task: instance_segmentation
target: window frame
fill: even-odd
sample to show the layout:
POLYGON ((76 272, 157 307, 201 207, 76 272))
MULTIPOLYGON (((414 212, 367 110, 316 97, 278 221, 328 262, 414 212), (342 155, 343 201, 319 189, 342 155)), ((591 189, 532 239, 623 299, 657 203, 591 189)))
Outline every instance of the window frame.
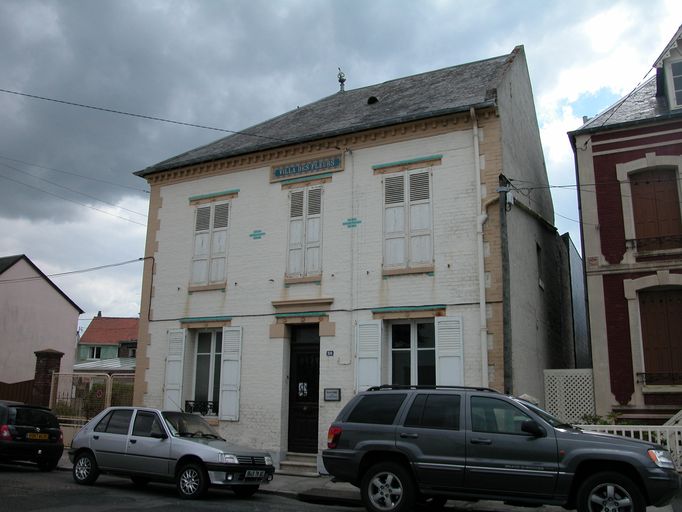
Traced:
POLYGON ((287 241, 286 258, 285 277, 292 279, 322 275, 323 233, 324 189, 322 185, 317 184, 288 189, 287 212, 287 241), (301 272, 293 272, 291 268, 292 262, 292 224, 293 220, 292 215, 292 201, 295 193, 303 193, 301 222, 302 228, 300 247, 301 255, 301 272), (316 242, 310 242, 309 237, 309 220, 317 218, 319 226, 318 239, 316 242), (310 193, 314 190, 319 190, 319 213, 310 213, 310 193), (318 255, 317 268, 309 268, 312 264, 308 255, 308 249, 317 247, 318 255))
POLYGON ((208 286, 227 283, 227 265, 229 250, 229 240, 230 226, 232 222, 232 200, 222 200, 208 203, 201 203, 194 205, 193 212, 193 221, 192 248, 190 266, 189 283, 190 287, 195 287, 208 286), (215 228, 216 214, 216 208, 225 205, 227 209, 225 226, 215 228), (197 229, 199 210, 209 208, 208 229, 197 229), (195 280, 195 262, 206 261, 205 279, 199 280, 195 280), (206 235, 207 241, 207 247, 205 254, 197 255, 197 238, 202 235, 206 235), (223 268, 222 275, 212 279, 212 262, 223 259, 223 268), (223 251, 218 253, 214 253, 215 235, 223 233, 225 238, 223 251))
MULTIPOLYGON (((405 352, 409 350, 410 354, 410 381, 409 385, 418 385, 419 379, 418 365, 419 361, 419 352, 433 351, 434 381, 432 385, 436 385, 437 381, 437 365, 438 367, 436 344, 436 328, 434 318, 421 318, 419 319, 406 319, 392 320, 387 322, 387 338, 388 380, 389 384, 393 384, 393 351, 405 352), (393 349, 393 330, 396 325, 405 325, 410 324, 410 348, 406 349, 402 348, 398 349, 393 349), (433 327, 433 347, 419 348, 418 343, 418 324, 431 324, 433 327)), ((431 384, 422 384, 426 386, 431 384)))
POLYGON ((417 269, 422 268, 432 268, 434 263, 434 215, 433 192, 433 175, 431 167, 421 167, 414 169, 396 172, 384 173, 381 181, 382 233, 382 267, 388 271, 417 269), (411 194, 412 186, 411 177, 420 174, 426 175, 428 180, 428 198, 411 200, 411 194), (387 203, 387 180, 402 178, 403 198, 402 203, 387 203), (413 238, 429 236, 429 257, 423 261, 416 261, 413 253, 412 244, 413 238), (398 208, 403 207, 402 223, 403 227, 402 231, 387 232, 387 212, 388 208, 398 208), (428 205, 428 228, 412 229, 412 210, 421 205, 428 205), (402 263, 388 262, 388 255, 387 244, 388 240, 396 240, 403 239, 403 248, 402 263))
MULTIPOLYGON (((197 401, 196 395, 197 391, 197 367, 199 352, 199 335, 208 333, 211 334, 209 361, 209 375, 207 393, 207 401, 214 402, 214 412, 217 416, 219 409, 220 397, 221 392, 220 388, 222 375, 218 374, 218 389, 215 388, 216 368, 222 369, 223 329, 197 329, 193 334, 193 338, 192 365, 191 395, 193 402, 197 401), (221 337, 219 346, 221 352, 216 352, 216 338, 219 333, 221 337), (217 400, 212 399, 217 391, 217 400), (220 357, 216 360, 217 354, 220 357)), ((202 352, 202 355, 207 354, 202 352)))
MULTIPOLYGON (((677 65, 681 66, 681 74, 677 75, 682 82, 682 58, 672 58, 665 64, 666 84, 667 96, 669 100, 669 108, 673 110, 682 108, 682 101, 678 102, 677 99, 677 92, 674 81, 675 77, 673 74, 673 65, 677 65)), ((682 87, 679 91, 682 99, 682 87)))
POLYGON ((101 359, 102 346, 90 346, 88 352, 88 359, 96 360, 97 359, 101 359))

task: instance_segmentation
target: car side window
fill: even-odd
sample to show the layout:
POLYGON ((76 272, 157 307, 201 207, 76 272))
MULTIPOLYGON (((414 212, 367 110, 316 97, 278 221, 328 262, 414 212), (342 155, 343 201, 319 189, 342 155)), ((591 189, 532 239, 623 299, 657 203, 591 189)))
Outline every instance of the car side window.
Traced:
POLYGON ((471 398, 471 419, 473 431, 482 432, 521 435, 527 435, 521 428, 524 421, 533 419, 513 405, 503 400, 485 397, 477 397, 475 396, 471 398))
POLYGON ((95 427, 94 430, 96 432, 105 432, 108 424, 110 420, 113 413, 111 412, 110 412, 104 416, 98 423, 95 427))
POLYGON ((128 432, 130 422, 133 410, 123 409, 125 410, 115 410, 111 412, 107 423, 102 430, 97 430, 104 421, 104 418, 98 425, 95 430, 99 432, 103 432, 117 434, 127 434, 128 432))
POLYGON ((135 418, 132 435, 136 436, 145 437, 150 437, 154 434, 162 434, 163 432, 161 425, 156 414, 145 411, 138 411, 135 418))
POLYGON ((419 394, 415 399, 409 411, 404 426, 413 427, 432 428, 436 429, 459 430, 460 426, 460 407, 461 399, 460 395, 450 394, 419 394))
POLYGON ((348 417, 347 422, 375 424, 384 424, 388 425, 392 424, 398 411, 406 397, 406 393, 388 393, 390 394, 372 395, 366 395, 362 397, 348 417))

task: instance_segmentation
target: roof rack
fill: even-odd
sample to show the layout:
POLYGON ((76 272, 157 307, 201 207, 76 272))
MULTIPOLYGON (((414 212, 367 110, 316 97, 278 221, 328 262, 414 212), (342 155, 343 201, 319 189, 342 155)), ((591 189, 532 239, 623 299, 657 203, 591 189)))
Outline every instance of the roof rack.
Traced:
POLYGON ((458 386, 438 385, 401 385, 385 384, 383 385, 370 387, 366 391, 395 390, 406 390, 410 389, 415 390, 429 390, 446 389, 467 390, 489 392, 499 394, 501 393, 495 389, 484 387, 458 386))

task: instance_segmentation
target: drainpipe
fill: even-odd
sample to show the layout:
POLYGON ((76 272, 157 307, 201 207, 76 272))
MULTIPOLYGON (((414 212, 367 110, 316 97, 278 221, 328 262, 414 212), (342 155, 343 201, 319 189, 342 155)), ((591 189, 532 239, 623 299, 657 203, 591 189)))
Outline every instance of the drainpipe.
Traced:
POLYGON ((488 387, 489 383, 488 364, 488 352, 487 329, 485 278, 484 254, 483 231, 483 227, 487 219, 487 214, 485 209, 481 203, 482 199, 481 174, 481 165, 479 147, 479 141, 478 124, 475 110, 472 106, 470 109, 470 116, 472 120, 473 128, 474 161, 477 198, 477 208, 479 212, 477 219, 477 241, 478 263, 479 293, 479 327, 481 358, 481 387, 488 387))
POLYGON ((505 176, 500 173, 499 180, 499 204, 500 226, 502 271, 502 277, 503 327, 503 350, 504 372, 504 392, 507 394, 513 394, 512 341, 511 328, 510 276, 510 269, 508 235, 507 222, 507 194, 509 191, 509 182, 505 176))

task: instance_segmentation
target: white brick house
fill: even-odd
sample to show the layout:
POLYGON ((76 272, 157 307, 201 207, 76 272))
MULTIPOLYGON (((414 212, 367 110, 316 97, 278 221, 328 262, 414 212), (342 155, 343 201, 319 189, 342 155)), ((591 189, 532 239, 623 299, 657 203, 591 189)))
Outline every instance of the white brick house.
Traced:
POLYGON ((325 445, 327 427, 354 392, 383 383, 489 386, 542 397, 542 369, 570 364, 562 315, 569 314, 559 276, 567 261, 553 225, 553 214, 523 47, 516 47, 511 54, 335 94, 236 134, 137 172, 152 186, 135 391, 136 402, 152 406, 201 410, 232 440, 268 449, 281 461, 288 452, 316 453, 325 445), (498 201, 499 174, 539 185, 532 193, 498 201), (500 236, 506 224, 510 236, 500 236))

